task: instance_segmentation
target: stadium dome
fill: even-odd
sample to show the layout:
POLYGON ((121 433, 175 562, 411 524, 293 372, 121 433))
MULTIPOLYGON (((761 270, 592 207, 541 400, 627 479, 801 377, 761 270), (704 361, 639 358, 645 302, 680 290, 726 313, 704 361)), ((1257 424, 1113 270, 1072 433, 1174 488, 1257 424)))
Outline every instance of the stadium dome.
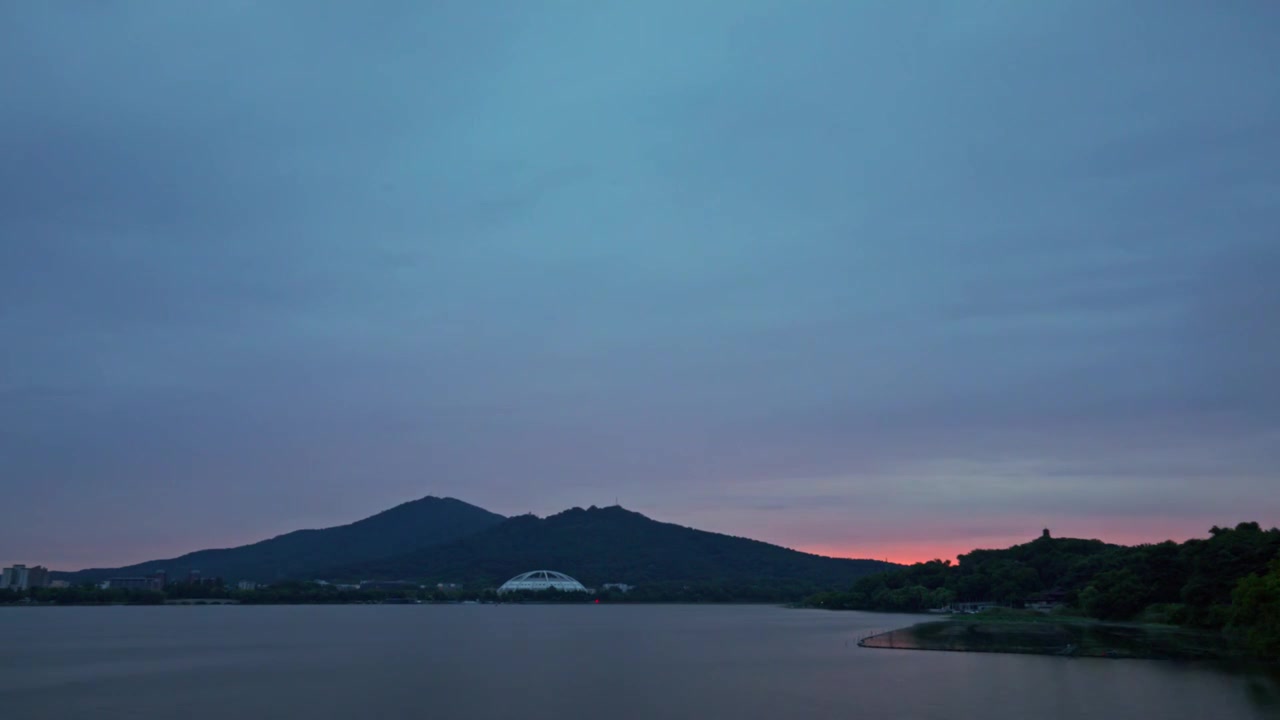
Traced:
POLYGON ((587 588, 573 578, 558 572, 546 570, 535 570, 515 576, 498 588, 498 594, 515 591, 539 591, 551 589, 562 591, 568 591, 587 592, 587 588))

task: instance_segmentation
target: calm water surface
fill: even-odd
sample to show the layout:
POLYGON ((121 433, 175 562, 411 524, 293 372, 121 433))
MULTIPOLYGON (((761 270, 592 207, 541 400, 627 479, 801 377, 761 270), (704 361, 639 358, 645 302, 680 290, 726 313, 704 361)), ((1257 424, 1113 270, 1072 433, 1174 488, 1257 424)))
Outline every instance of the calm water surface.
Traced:
POLYGON ((1277 684, 1268 677, 1193 664, 864 649, 854 643, 861 633, 911 624, 913 616, 792 610, 761 606, 379 606, 0 608, 0 718, 116 719, 391 718, 837 718, 987 720, 1138 718, 1217 720, 1280 717, 1277 684))

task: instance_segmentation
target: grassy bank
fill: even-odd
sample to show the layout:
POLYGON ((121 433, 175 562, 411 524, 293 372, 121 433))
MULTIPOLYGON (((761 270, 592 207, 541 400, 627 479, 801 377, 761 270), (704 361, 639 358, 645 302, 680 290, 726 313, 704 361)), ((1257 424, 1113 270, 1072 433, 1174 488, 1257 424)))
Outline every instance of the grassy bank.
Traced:
POLYGON ((860 644, 866 647, 879 648, 1040 654, 1091 657, 1166 659, 1228 659, 1239 655, 1225 637, 1219 633, 1191 630, 1172 626, 1135 623, 1108 623, 1086 619, 1005 611, 972 615, 954 616, 945 620, 928 622, 866 638, 860 644))

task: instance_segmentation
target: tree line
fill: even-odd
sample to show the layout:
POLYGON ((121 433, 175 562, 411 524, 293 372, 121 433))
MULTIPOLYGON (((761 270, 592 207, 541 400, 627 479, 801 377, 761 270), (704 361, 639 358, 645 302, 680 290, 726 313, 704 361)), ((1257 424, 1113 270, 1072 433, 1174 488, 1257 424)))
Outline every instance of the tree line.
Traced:
POLYGON ((328 604, 392 602, 396 601, 445 602, 477 601, 487 602, 636 603, 717 603, 740 602, 784 603, 800 601, 823 587, 809 583, 762 582, 752 584, 714 580, 698 583, 655 583, 634 587, 627 591, 603 588, 592 593, 549 591, 521 591, 499 595, 493 585, 481 584, 458 588, 421 587, 410 584, 395 589, 364 589, 307 581, 288 581, 243 591, 212 580, 197 584, 177 583, 166 585, 163 590, 123 589, 105 589, 92 584, 63 588, 33 588, 26 591, 0 590, 0 604, 30 603, 62 605, 129 604, 162 604, 168 600, 234 600, 244 604, 328 604))

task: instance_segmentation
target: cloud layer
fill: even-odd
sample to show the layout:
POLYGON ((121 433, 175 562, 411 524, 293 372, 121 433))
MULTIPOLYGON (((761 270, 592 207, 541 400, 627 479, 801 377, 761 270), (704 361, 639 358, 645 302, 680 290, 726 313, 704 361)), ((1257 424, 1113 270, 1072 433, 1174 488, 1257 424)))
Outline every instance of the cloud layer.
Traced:
POLYGON ((125 562, 350 520, 424 493, 449 494, 507 513, 619 501, 657 517, 832 553, 914 559, 1034 536, 1040 528, 1131 541, 1200 535, 1213 523, 1278 522, 1280 450, 1280 83, 1271 7, 1162 3, 1158 13, 1106 3, 993 2, 956 7, 743 1, 719 3, 381 3, 375 12, 338 3, 28 3, 0 8, 0 410, 1 560, 69 566, 125 562))

